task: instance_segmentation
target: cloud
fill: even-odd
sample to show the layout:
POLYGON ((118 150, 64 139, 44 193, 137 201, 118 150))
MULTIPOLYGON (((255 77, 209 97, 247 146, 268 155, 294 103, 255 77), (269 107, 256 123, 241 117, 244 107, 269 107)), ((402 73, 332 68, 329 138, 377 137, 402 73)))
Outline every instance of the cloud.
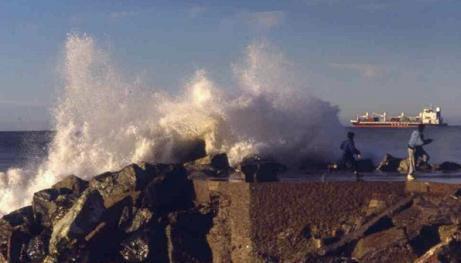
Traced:
POLYGON ((347 64, 335 63, 330 63, 329 66, 335 68, 353 71, 357 73, 362 77, 368 79, 372 79, 376 78, 381 77, 385 74, 385 70, 383 68, 376 65, 370 64, 365 64, 351 63, 347 64))
POLYGON ((197 5, 192 7, 187 10, 188 16, 191 18, 195 18, 199 17, 199 16, 204 14, 207 10, 207 8, 203 6, 202 6, 197 5))

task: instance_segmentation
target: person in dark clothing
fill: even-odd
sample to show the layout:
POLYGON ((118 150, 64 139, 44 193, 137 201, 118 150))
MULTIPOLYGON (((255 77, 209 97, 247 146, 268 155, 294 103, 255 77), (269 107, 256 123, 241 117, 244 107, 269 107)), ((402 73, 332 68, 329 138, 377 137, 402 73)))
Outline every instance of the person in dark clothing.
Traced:
POLYGON ((343 152, 341 162, 341 166, 343 167, 352 168, 353 171, 356 176, 360 176, 359 174, 357 161, 355 157, 360 158, 360 152, 355 146, 355 144, 354 140, 355 134, 352 132, 348 132, 347 135, 348 139, 342 142, 340 148, 343 152))

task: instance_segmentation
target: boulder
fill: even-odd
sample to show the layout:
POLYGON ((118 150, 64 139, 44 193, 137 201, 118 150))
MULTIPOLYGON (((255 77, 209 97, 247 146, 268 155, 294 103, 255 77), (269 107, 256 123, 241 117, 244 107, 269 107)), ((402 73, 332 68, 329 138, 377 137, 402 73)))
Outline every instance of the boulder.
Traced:
POLYGON ((142 194, 142 207, 148 208, 155 213, 162 211, 167 213, 175 210, 188 208, 192 206, 192 198, 193 190, 191 181, 188 180, 186 169, 181 165, 172 164, 170 165, 158 165, 158 174, 146 187, 142 194))
POLYGON ((131 196, 135 202, 140 192, 146 186, 148 182, 156 176, 156 168, 149 164, 145 163, 140 166, 133 164, 130 165, 117 172, 107 172, 97 176, 90 180, 89 184, 89 188, 99 191, 103 197, 105 206, 109 207, 129 196, 131 196))
POLYGON ((33 237, 28 243, 26 252, 28 260, 35 263, 43 262, 43 261, 48 253, 48 244, 50 236, 49 232, 47 231, 43 231, 40 235, 33 237))
POLYGON ((436 171, 448 172, 452 172, 457 171, 461 169, 461 165, 457 163, 453 162, 444 162, 440 164, 437 164, 433 165, 433 169, 436 171))
POLYGON ((370 159, 360 159, 362 160, 358 160, 357 163, 358 170, 361 172, 372 172, 376 169, 374 165, 372 160, 370 159))
POLYGON ((98 191, 87 189, 80 197, 65 215, 63 218, 56 222, 53 227, 49 247, 50 254, 54 255, 58 255, 62 252, 70 248, 74 249, 73 245, 77 243, 77 241, 82 239, 95 228, 100 221, 105 211, 104 200, 98 191))
POLYGON ((352 256, 362 262, 394 262, 397 258, 401 262, 412 262, 416 257, 410 246, 403 229, 394 227, 390 229, 375 233, 360 239, 353 251, 352 256))
POLYGON ((283 165, 270 158, 264 158, 260 156, 251 156, 253 157, 248 157, 243 160, 240 164, 240 169, 245 176, 245 182, 269 182, 278 181, 278 173, 285 172, 287 168, 283 165))
POLYGON ((379 164, 377 168, 377 170, 379 170, 385 172, 395 172, 399 169, 402 159, 400 158, 395 157, 390 154, 387 153, 379 164))
POLYGON ((74 175, 71 175, 67 176, 63 179, 52 186, 53 189, 66 189, 70 190, 73 194, 78 195, 82 194, 84 190, 88 187, 88 182, 74 175))
POLYGON ((176 142, 171 150, 172 154, 170 155, 175 158, 177 163, 185 163, 193 161, 201 158, 206 156, 206 144, 204 140, 200 139, 187 139, 176 142))
POLYGON ((148 209, 146 208, 142 208, 138 210, 137 210, 130 224, 125 230, 126 233, 132 233, 137 231, 149 224, 153 217, 153 213, 148 209))
POLYGON ((77 197, 76 195, 72 194, 71 190, 66 188, 62 188, 56 189, 50 188, 35 193, 33 197, 32 206, 34 214, 35 220, 39 223, 44 227, 49 228, 53 226, 55 222, 62 218, 74 203, 77 197))
POLYGON ((170 262, 212 262, 212 256, 210 248, 207 241, 207 235, 212 225, 213 218, 211 213, 205 213, 197 209, 192 209, 190 210, 170 213, 168 217, 169 221, 169 224, 166 228, 166 233, 168 248, 168 256, 170 262))
POLYGON ((229 164, 227 154, 223 153, 218 154, 212 154, 196 160, 185 164, 185 167, 191 175, 203 174, 207 176, 218 177, 224 177, 228 176, 230 171, 232 170, 229 164))
POLYGON ((132 235, 121 244, 121 248, 120 253, 123 258, 126 262, 146 262, 150 255, 150 244, 148 234, 144 232, 139 232, 132 235))
POLYGON ((14 254, 19 250, 23 250, 24 245, 29 241, 23 239, 37 230, 33 229, 36 228, 34 221, 32 207, 28 206, 15 211, 9 214, 4 216, 0 221, 0 253, 2 257, 11 261, 9 257, 12 256, 18 257, 20 255, 14 254), (17 242, 16 245, 12 243, 17 242))

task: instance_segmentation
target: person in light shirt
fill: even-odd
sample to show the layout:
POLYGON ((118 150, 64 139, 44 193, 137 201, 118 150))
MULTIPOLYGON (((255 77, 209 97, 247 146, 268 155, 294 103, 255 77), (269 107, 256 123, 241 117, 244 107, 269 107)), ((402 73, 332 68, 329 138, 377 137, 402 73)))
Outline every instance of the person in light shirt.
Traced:
POLYGON ((409 167, 407 177, 408 180, 415 180, 416 162, 417 158, 422 158, 423 161, 426 162, 429 160, 429 156, 423 148, 423 146, 428 144, 432 142, 432 139, 424 139, 424 135, 425 125, 420 123, 417 130, 413 131, 410 137, 408 144, 408 153, 409 167))

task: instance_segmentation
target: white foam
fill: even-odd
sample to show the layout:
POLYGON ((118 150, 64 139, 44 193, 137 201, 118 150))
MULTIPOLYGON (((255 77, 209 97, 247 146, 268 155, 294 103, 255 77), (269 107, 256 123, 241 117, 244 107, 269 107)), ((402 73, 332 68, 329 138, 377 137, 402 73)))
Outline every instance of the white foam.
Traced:
POLYGON ((11 170, 0 175, 0 212, 4 213, 20 207, 30 202, 33 193, 49 186, 67 174, 73 174, 86 179, 105 171, 118 169, 130 163, 143 161, 156 162, 174 162, 175 158, 172 149, 180 147, 182 141, 193 138, 203 138, 206 142, 207 152, 227 152, 233 165, 248 155, 258 153, 270 155, 283 162, 295 165, 306 158, 332 159, 343 129, 337 118, 337 108, 311 95, 305 83, 298 83, 290 64, 283 54, 264 43, 256 43, 249 45, 241 62, 232 67, 237 81, 232 91, 227 93, 210 80, 205 70, 196 71, 179 96, 171 96, 159 89, 146 89, 139 86, 136 81, 131 82, 123 79, 112 66, 108 55, 104 50, 98 49, 93 39, 86 35, 69 35, 66 44, 65 67, 65 87, 54 112, 56 134, 50 148, 49 157, 34 171, 11 170))

